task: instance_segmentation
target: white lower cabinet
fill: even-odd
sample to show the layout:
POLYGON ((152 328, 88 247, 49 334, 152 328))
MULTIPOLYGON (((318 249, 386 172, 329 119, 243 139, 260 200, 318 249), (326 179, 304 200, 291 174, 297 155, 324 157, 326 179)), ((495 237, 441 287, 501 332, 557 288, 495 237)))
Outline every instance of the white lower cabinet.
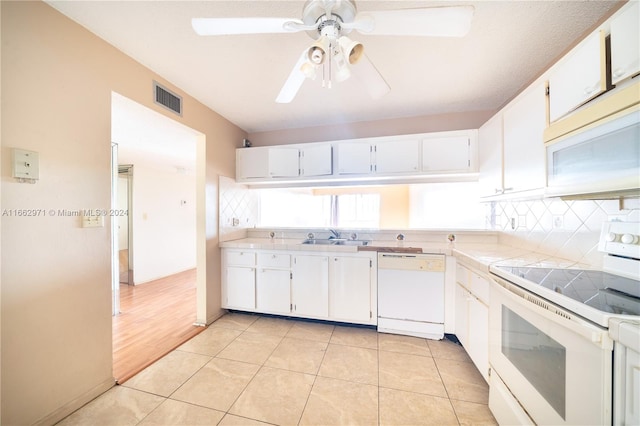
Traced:
POLYGON ((375 252, 359 253, 333 253, 285 252, 273 250, 244 250, 225 248, 222 252, 223 265, 222 284, 222 308, 353 323, 373 325, 377 325, 377 283, 376 264, 377 258, 375 252))
POLYGON ((328 301, 329 277, 328 256, 312 255, 294 255, 292 269, 291 293, 292 313, 296 315, 327 318, 328 316, 328 301))
POLYGON ((334 320, 361 323, 370 323, 374 316, 371 302, 372 288, 373 265, 372 260, 366 257, 344 256, 332 256, 330 261, 329 312, 329 317, 334 320))
POLYGON ((480 275, 462 266, 458 265, 456 269, 456 335, 459 340, 478 369, 488 383, 489 377, 489 312, 488 307, 489 281, 480 275))

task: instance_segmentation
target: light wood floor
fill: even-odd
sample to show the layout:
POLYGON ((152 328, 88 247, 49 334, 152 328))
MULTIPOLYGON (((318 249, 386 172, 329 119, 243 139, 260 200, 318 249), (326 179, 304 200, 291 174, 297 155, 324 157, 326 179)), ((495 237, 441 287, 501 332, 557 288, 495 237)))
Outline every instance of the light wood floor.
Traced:
POLYGON ((204 327, 193 326, 196 319, 196 270, 194 269, 151 282, 135 286, 120 284, 120 314, 113 317, 113 366, 114 376, 118 383, 122 383, 163 356, 202 331, 204 327))

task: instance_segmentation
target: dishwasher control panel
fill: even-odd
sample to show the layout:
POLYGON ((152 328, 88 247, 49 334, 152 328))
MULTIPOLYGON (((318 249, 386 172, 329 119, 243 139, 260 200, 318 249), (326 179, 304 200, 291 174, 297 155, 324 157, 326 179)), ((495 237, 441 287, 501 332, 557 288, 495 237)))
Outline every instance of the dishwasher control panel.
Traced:
POLYGON ((409 270, 414 271, 437 272, 445 272, 445 255, 425 254, 396 254, 380 253, 378 256, 378 269, 409 270))

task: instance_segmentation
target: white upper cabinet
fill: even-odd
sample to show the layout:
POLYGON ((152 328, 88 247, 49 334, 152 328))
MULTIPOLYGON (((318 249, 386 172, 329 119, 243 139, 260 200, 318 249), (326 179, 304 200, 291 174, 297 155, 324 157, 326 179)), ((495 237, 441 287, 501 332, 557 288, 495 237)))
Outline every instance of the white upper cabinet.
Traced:
POLYGON ((299 176, 300 167, 299 162, 300 154, 298 148, 282 148, 269 148, 268 151, 269 176, 274 178, 281 177, 295 177, 299 176))
POLYGON ((468 171, 471 166, 471 144, 469 136, 453 136, 451 137, 441 137, 424 139, 422 142, 422 172, 461 172, 468 171))
POLYGON ((333 174, 332 161, 332 146, 329 144, 323 144, 321 145, 315 145, 301 148, 300 152, 301 170, 300 176, 324 176, 333 174))
POLYGON ((414 173, 419 171, 419 140, 395 140, 380 142, 376 143, 374 148, 375 156, 375 166, 374 170, 379 174, 414 173))
POLYGON ((607 90, 606 77, 605 34, 602 29, 589 36, 566 57, 554 67, 549 76, 549 108, 550 120, 552 123, 584 103, 607 90))
POLYGON ((546 125, 545 90, 545 83, 539 83, 530 87, 504 110, 503 117, 503 140, 504 160, 503 168, 504 175, 503 180, 504 192, 540 189, 545 186, 545 152, 543 140, 543 133, 546 125))
POLYGON ((478 132, 478 145, 479 178, 480 194, 484 197, 502 194, 503 190, 502 171, 503 128, 503 120, 502 111, 493 117, 482 126, 478 132))
POLYGON ((349 174, 368 174, 372 172, 372 156, 373 148, 370 143, 362 142, 342 142, 337 144, 337 148, 338 174, 342 175, 349 174))
POLYGON ((640 72, 640 2, 636 1, 631 1, 621 9, 617 15, 612 18, 610 26, 611 56, 611 61, 612 83, 615 84, 627 78, 632 77, 640 72))
POLYGON ((269 175, 269 160, 268 149, 260 148, 242 148, 236 150, 236 176, 237 180, 260 178, 267 178, 269 175))

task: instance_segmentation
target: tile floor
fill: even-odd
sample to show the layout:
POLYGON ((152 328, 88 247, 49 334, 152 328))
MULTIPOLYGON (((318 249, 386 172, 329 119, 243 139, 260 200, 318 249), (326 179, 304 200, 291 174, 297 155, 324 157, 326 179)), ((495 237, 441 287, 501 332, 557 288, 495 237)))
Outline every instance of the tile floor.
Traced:
POLYGON ((113 388, 63 420, 60 425, 283 425, 458 425, 497 424, 488 408, 488 386, 462 348, 454 343, 378 333, 370 329, 232 313, 221 318, 204 331, 121 385, 113 388))

